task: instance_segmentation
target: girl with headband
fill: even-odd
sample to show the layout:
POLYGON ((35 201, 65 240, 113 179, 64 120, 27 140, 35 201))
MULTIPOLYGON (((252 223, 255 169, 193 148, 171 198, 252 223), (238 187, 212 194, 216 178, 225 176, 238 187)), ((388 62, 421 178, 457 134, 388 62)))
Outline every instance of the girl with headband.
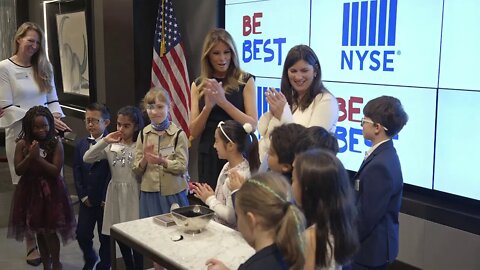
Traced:
POLYGON ((258 153, 258 142, 251 125, 247 124, 242 125, 238 122, 232 120, 219 123, 215 132, 215 140, 214 147, 218 153, 218 158, 227 160, 218 177, 215 192, 207 183, 196 183, 194 189, 195 197, 199 198, 213 210, 215 211, 217 221, 233 228, 236 226, 236 220, 232 198, 232 192, 229 187, 230 183, 232 177, 246 179, 250 177, 251 173, 257 170, 260 163, 258 153))

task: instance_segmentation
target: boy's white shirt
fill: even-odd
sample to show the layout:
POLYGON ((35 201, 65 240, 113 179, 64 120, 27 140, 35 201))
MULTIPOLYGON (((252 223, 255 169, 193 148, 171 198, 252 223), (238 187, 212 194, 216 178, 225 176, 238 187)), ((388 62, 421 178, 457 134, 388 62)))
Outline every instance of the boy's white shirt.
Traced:
POLYGON ((391 138, 384 140, 374 145, 366 151, 364 159, 368 158, 369 155, 382 144, 392 139, 389 139, 391 138))

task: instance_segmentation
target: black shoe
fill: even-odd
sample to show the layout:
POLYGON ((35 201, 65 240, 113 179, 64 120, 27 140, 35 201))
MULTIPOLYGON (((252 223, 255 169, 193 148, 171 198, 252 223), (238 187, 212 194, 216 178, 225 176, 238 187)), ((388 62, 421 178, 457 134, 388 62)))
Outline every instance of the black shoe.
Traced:
MULTIPOLYGON (((37 257, 39 258, 32 259, 26 259, 27 264, 34 266, 39 266, 42 262, 41 257, 37 257)), ((35 251, 39 250, 38 249, 37 245, 29 250, 27 254, 27 258, 28 258, 29 255, 35 251)))

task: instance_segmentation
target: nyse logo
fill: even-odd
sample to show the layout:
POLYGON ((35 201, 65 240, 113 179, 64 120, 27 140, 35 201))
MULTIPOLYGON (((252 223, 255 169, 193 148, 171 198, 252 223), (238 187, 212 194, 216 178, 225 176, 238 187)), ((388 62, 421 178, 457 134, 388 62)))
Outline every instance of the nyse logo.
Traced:
POLYGON ((367 68, 373 71, 380 71, 394 72, 394 60, 396 55, 400 55, 400 51, 395 51, 397 12, 397 0, 372 0, 358 2, 344 3, 343 8, 342 50, 341 53, 341 69, 358 70, 363 70, 367 68))

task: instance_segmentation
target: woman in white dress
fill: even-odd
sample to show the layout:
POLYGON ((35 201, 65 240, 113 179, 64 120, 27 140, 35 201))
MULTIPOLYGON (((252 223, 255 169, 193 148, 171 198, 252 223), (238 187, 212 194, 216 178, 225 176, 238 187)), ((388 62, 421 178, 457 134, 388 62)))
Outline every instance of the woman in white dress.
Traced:
MULTIPOLYGON (((21 178, 15 173, 14 164, 15 141, 21 130, 21 120, 25 114, 31 107, 39 105, 48 107, 55 118, 55 129, 63 131, 71 129, 60 119, 64 116, 58 100, 53 78, 53 71, 51 65, 46 57, 45 48, 45 42, 43 30, 37 24, 30 22, 25 22, 18 29, 15 35, 15 50, 13 56, 7 59, 0 61, 0 128, 5 128, 5 142, 7 158, 11 175, 12 182, 15 186, 21 178)), ((41 263, 40 257, 36 247, 35 238, 32 236, 26 236, 27 248, 27 263, 36 266, 41 263)))

